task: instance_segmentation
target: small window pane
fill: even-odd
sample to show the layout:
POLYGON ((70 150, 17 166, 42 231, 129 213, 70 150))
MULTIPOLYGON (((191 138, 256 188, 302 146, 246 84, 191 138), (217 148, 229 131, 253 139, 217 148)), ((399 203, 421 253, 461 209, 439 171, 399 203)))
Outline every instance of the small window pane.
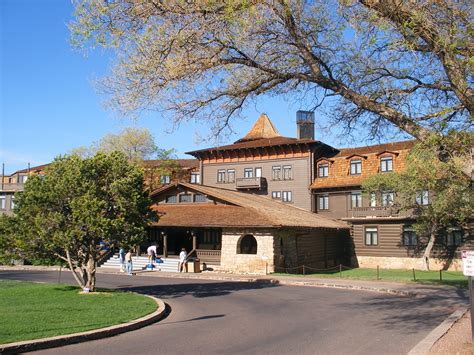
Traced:
POLYGON ((394 193, 392 192, 383 192, 382 195, 382 206, 384 207, 388 207, 392 205, 393 205, 394 199, 394 193))
POLYGON ((428 190, 423 190, 421 191, 417 191, 416 194, 416 203, 419 205, 428 205, 429 203, 429 194, 428 190))
POLYGON ((253 176, 253 169, 251 168, 245 168, 244 171, 244 178, 252 178, 253 176))
POLYGON ((380 165, 381 163, 380 170, 383 172, 389 172, 393 170, 393 158, 391 157, 384 157, 386 158, 381 158, 380 165))
POLYGON ((0 195, 0 209, 4 210, 5 208, 6 210, 6 195, 0 195))
POLYGON ((202 194, 194 194, 194 202, 206 202, 207 200, 206 196, 202 194))
POLYGON ((262 168, 258 167, 260 168, 255 168, 255 177, 261 177, 262 175, 262 168))
POLYGON ((224 183, 225 181, 226 171, 224 170, 218 170, 217 173, 217 182, 220 183, 224 183))
POLYGON ((170 195, 172 196, 167 196, 166 199, 166 203, 176 203, 177 201, 176 195, 170 195))
POLYGON ((321 177, 328 177, 328 168, 330 166, 326 163, 322 163, 318 165, 318 176, 321 177))
POLYGON ((292 192, 290 191, 283 191, 282 194, 282 201, 285 202, 291 202, 292 200, 292 192))
POLYGON ((227 170, 228 178, 228 182, 230 183, 234 183, 235 181, 235 169, 229 169, 227 170))
POLYGON ((371 193, 370 196, 370 207, 376 207, 377 205, 376 193, 371 193))
POLYGON ((378 231, 377 227, 366 227, 365 230, 365 244, 368 245, 378 245, 378 231))
POLYGON ((199 184, 200 182, 200 174, 196 172, 192 172, 191 175, 191 183, 195 184, 199 184))
POLYGON ((273 166, 272 169, 272 179, 275 180, 280 180, 281 178, 281 167, 279 166, 273 166))
POLYGON ((361 170, 362 164, 361 160, 352 160, 350 163, 350 174, 353 175, 357 175, 361 174, 361 170))
POLYGON ((284 180, 288 180, 292 179, 292 167, 290 166, 283 166, 283 178, 284 180))
POLYGON ((357 192, 358 193, 351 193, 351 206, 352 208, 361 207, 362 205, 362 197, 361 193, 357 192))
POLYGON ((169 184, 171 179, 170 175, 161 175, 160 178, 160 183, 163 184, 169 184))
POLYGON ((418 242, 415 230, 411 227, 409 226, 405 226, 403 232, 403 244, 406 246, 415 246, 419 243, 418 242))
POLYGON ((181 194, 183 195, 179 195, 179 202, 181 203, 192 202, 192 196, 189 194, 181 194))
POLYGON ((318 196, 319 200, 319 209, 322 210, 328 210, 329 208, 329 197, 328 195, 318 196))
POLYGON ((272 198, 275 199, 281 199, 281 192, 279 191, 273 191, 272 194, 272 198))

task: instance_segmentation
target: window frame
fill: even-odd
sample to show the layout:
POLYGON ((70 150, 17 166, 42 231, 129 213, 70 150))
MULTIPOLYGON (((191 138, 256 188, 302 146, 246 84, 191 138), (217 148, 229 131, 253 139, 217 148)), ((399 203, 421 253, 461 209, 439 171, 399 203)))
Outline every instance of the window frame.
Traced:
POLYGON ((384 191, 383 193, 382 191, 381 197, 382 207, 391 207, 394 203, 395 197, 395 193, 392 191, 384 191), (385 197, 385 196, 391 196, 391 200, 390 203, 387 203, 385 197))
POLYGON ((272 191, 272 199, 277 199, 281 200, 281 191, 272 191))
POLYGON ((403 246, 408 247, 415 247, 419 244, 418 237, 414 229, 412 226, 403 226, 402 236, 402 240, 403 246), (408 239, 409 243, 406 243, 408 239))
POLYGON ((195 203, 203 203, 207 202, 207 196, 204 194, 198 193, 194 193, 192 198, 192 202, 195 203), (202 195, 203 199, 199 201, 197 199, 198 195, 200 198, 202 195))
POLYGON ((193 199, 192 194, 188 193, 182 193, 184 194, 179 194, 178 197, 178 202, 181 203, 192 203, 193 201, 193 199), (186 196, 186 199, 189 195, 189 201, 183 201, 182 198, 183 197, 186 196))
POLYGON ((254 174, 255 178, 259 178, 262 177, 263 172, 262 167, 256 167, 254 170, 254 174))
POLYGON ((354 191, 356 192, 351 192, 351 209, 356 208, 362 207, 362 193, 360 192, 354 191), (356 197, 356 198, 354 201, 354 197, 356 197), (355 201, 356 201, 355 205, 354 202, 355 201))
POLYGON ((227 180, 229 183, 233 183, 235 182, 235 178, 236 170, 234 169, 227 169, 227 180), (233 177, 231 180, 231 176, 233 177))
POLYGON ((285 180, 291 180, 293 179, 292 172, 292 165, 282 165, 282 179, 285 180), (286 173, 288 173, 288 177, 287 175, 286 173))
POLYGON ((325 162, 326 163, 319 163, 318 166, 318 177, 323 178, 324 178, 328 177, 329 173, 329 163, 325 162), (322 171, 322 175, 321 173, 322 171))
POLYGON ((386 172, 393 172, 393 166, 394 160, 392 156, 386 156, 384 157, 380 157, 380 171, 385 173, 386 172), (388 163, 389 161, 390 163, 390 164, 388 163))
POLYGON ((226 170, 224 169, 218 169, 217 172, 217 183, 225 183, 226 181, 226 170))
POLYGON ((450 228, 446 231, 445 236, 445 243, 446 247, 451 248, 456 248, 462 245, 464 241, 464 231, 460 228, 450 228), (460 237, 455 237, 458 235, 460 237), (453 233, 456 232, 456 234, 453 233))
POLYGON ((377 207, 377 194, 375 192, 371 192, 369 196, 370 196, 369 199, 370 197, 369 203, 369 207, 377 207))
POLYGON ((281 166, 277 165, 279 166, 272 166, 272 180, 276 181, 280 181, 282 176, 282 171, 281 166))
POLYGON ((378 226, 364 226, 364 245, 367 246, 377 246, 379 245, 378 230, 379 229, 378 226), (370 233, 370 243, 367 243, 367 233, 370 233), (373 239, 374 234, 372 233, 375 233, 375 244, 374 241, 374 237, 373 239), (368 230, 371 229, 371 231, 368 230))
POLYGON ((329 210, 329 195, 327 194, 320 194, 322 195, 318 195, 318 212, 319 210, 324 211, 322 210, 327 211, 329 210))
POLYGON ((1 194, 0 197, 0 210, 6 210, 7 202, 7 195, 5 194, 1 194))
POLYGON ((420 191, 416 191, 416 193, 415 200, 418 205, 422 206, 426 206, 430 204, 429 193, 429 191, 427 190, 418 190, 420 191))
POLYGON ((200 173, 198 172, 191 172, 190 175, 190 183, 195 184, 200 184, 200 173))
POLYGON ((169 204, 173 203, 177 203, 177 195, 169 195, 165 197, 165 202, 166 204, 171 203, 169 204), (174 197, 174 201, 171 201, 170 203, 170 199, 173 199, 174 197))
POLYGON ((350 161, 350 167, 349 171, 350 175, 361 175, 362 171, 362 160, 360 159, 353 159, 351 160, 350 161), (353 167, 355 167, 354 171, 353 173, 353 167))
POLYGON ((160 175, 160 183, 164 185, 170 184, 171 182, 171 176, 167 174, 164 174, 160 175))
POLYGON ((282 191, 281 195, 282 197, 282 201, 286 203, 290 203, 293 202, 292 195, 292 191, 282 191))
POLYGON ((252 168, 244 168, 244 178, 253 178, 254 176, 254 169, 252 168))

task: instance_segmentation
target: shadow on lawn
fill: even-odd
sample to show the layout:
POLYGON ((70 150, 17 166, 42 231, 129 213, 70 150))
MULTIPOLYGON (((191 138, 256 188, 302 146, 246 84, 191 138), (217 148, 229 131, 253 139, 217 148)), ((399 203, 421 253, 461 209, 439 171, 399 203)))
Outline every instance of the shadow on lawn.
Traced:
POLYGON ((230 282, 208 283, 202 283, 196 284, 192 283, 186 284, 172 284, 148 286, 122 287, 121 290, 131 291, 154 296, 163 299, 172 299, 190 295, 198 298, 224 296, 234 292, 248 290, 265 289, 263 288, 278 287, 274 284, 269 282, 261 282, 267 280, 263 280, 259 282, 230 282))

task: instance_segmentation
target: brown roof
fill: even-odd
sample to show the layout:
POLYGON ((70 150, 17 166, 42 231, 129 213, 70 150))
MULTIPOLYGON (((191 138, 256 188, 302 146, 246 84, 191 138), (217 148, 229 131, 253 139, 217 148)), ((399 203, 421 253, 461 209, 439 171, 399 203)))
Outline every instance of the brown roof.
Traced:
POLYGON ((181 226, 198 227, 220 227, 224 225, 230 227, 261 227, 265 226, 270 227, 273 223, 263 216, 257 215, 251 210, 237 206, 227 205, 201 204, 184 204, 180 205, 160 204, 152 208, 158 212, 159 220, 155 225, 171 227, 181 226))
POLYGON ((40 165, 32 167, 16 171, 14 173, 10 174, 10 176, 14 175, 18 173, 27 173, 28 171, 33 172, 41 171, 43 170, 51 164, 42 164, 44 165, 40 165))
POLYGON ((258 139, 266 138, 266 139, 270 138, 281 137, 281 136, 276 129, 273 124, 265 113, 262 113, 251 129, 245 136, 234 143, 258 139))
POLYGON ((143 163, 145 167, 150 168, 154 167, 158 167, 164 162, 170 162, 177 163, 180 167, 184 169, 197 168, 199 167, 199 160, 195 159, 173 159, 169 160, 144 160, 143 163))
POLYGON ((380 153, 386 151, 392 152, 402 150, 411 149, 415 145, 416 141, 414 139, 409 141, 403 141, 388 143, 381 144, 369 146, 350 148, 339 148, 339 153, 335 156, 339 157, 344 156, 344 157, 356 154, 356 155, 360 155, 372 153, 380 153))
MULTIPOLYGON (((184 187, 201 193, 216 199, 224 201, 244 209, 248 212, 241 212, 241 218, 247 218, 247 220, 240 221, 241 225, 267 226, 282 227, 330 228, 333 229, 348 228, 347 224, 338 220, 316 214, 263 196, 201 185, 185 183, 181 182, 152 193, 152 197, 157 195, 168 189, 180 185, 184 187)), ((220 226, 234 226, 234 220, 229 217, 229 220, 224 219, 220 221, 220 226)), ((189 224, 185 217, 180 219, 182 227, 189 224)), ((207 216, 200 213, 199 217, 203 219, 203 223, 205 223, 207 216)), ((216 208, 222 208, 223 205, 216 205, 216 208)))

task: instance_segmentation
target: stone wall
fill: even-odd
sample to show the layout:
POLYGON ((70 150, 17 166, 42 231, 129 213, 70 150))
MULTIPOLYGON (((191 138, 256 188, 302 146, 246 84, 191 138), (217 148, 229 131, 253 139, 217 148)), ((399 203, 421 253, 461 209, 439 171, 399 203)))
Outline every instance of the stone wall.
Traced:
MULTIPOLYGON (((361 256, 357 256, 357 263, 358 267, 363 268, 375 268, 378 266, 383 269, 410 269, 414 268, 421 271, 424 267, 423 260, 422 258, 386 257, 379 257, 361 256)), ((440 259, 430 258, 430 270, 438 270, 443 269, 445 265, 445 261, 440 259)), ((462 271, 462 264, 460 259, 454 259, 450 264, 448 270, 455 271, 462 271)))
POLYGON ((240 273, 263 274, 273 272, 275 264, 275 255, 279 255, 279 251, 275 250, 277 246, 275 242, 276 238, 273 236, 276 234, 274 230, 262 230, 228 229, 224 229, 222 233, 222 239, 221 262, 219 269, 236 273, 240 273), (237 254, 239 239, 248 234, 253 235, 257 242, 257 254, 237 254))

